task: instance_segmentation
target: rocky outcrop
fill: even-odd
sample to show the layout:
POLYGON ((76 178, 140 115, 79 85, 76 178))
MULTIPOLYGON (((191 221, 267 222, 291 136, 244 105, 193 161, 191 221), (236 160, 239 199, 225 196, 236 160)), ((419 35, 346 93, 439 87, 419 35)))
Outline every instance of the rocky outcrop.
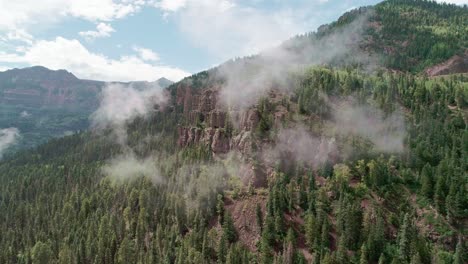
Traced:
POLYGON ((176 102, 177 106, 182 106, 184 113, 186 116, 193 112, 199 113, 204 115, 216 109, 217 107, 217 102, 218 88, 194 89, 189 86, 182 85, 176 88, 176 102))
POLYGON ((252 109, 247 110, 243 112, 238 112, 237 114, 239 117, 239 130, 251 131, 255 129, 260 119, 259 114, 257 109, 252 109))
POLYGON ((179 146, 189 146, 193 144, 203 144, 210 147, 214 155, 227 153, 232 150, 238 150, 244 153, 250 152, 252 150, 250 142, 251 138, 248 132, 254 130, 259 121, 259 115, 257 110, 253 108, 245 111, 232 111, 226 112, 224 108, 218 103, 218 96, 219 88, 215 87, 203 89, 194 89, 189 86, 182 85, 176 88, 176 106, 181 108, 183 114, 186 122, 183 126, 179 127, 179 137, 178 142, 179 146), (228 124, 239 133, 235 136, 228 135, 227 128, 228 124))
POLYGON ((219 129, 215 129, 215 132, 213 136, 211 144, 211 148, 214 153, 220 153, 224 154, 229 152, 230 150, 230 140, 229 138, 223 130, 219 129))
MULTIPOLYGON (((262 141, 258 140, 253 136, 261 119, 261 115, 255 106, 247 109, 228 109, 220 104, 218 99, 219 89, 215 87, 195 89, 190 87, 186 82, 176 87, 175 96, 175 107, 184 117, 178 129, 179 136, 178 141, 179 146, 186 147, 203 145, 211 150, 213 157, 223 159, 231 159, 233 156, 237 158, 236 172, 245 187, 250 185, 256 188, 265 187, 268 185, 268 178, 273 177, 274 170, 266 166, 260 166, 256 161, 258 158, 258 153, 262 151, 263 145, 262 141)), ((284 96, 279 93, 271 93, 270 97, 271 101, 275 103, 275 108, 272 112, 272 125, 276 127, 280 127, 288 115, 288 109, 280 103, 284 96)))

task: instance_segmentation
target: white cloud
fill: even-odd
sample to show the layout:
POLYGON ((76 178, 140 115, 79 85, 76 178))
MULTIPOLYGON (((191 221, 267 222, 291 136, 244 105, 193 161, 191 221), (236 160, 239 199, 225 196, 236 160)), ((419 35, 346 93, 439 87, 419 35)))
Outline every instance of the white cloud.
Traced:
POLYGON ((24 30, 20 29, 15 29, 17 30, 9 31, 6 35, 6 40, 9 41, 17 41, 22 42, 28 44, 32 44, 34 38, 33 37, 33 36, 28 33, 24 30))
POLYGON ((87 39, 87 40, 91 40, 97 38, 108 37, 112 34, 111 33, 115 32, 114 28, 112 28, 110 24, 108 24, 101 22, 96 27, 96 31, 89 31, 79 32, 79 35, 87 39))
POLYGON ((138 158, 133 152, 129 152, 116 157, 113 159, 107 162, 107 164, 102 167, 103 174, 118 182, 130 180, 140 177, 145 177, 151 180, 155 184, 161 183, 162 181, 159 170, 155 162, 155 158, 151 156, 143 159, 138 158))
POLYGON ((158 54, 153 51, 150 49, 149 49, 136 46, 132 48, 134 49, 133 50, 137 52, 140 58, 145 61, 157 61, 160 59, 158 54))
POLYGON ((151 112, 156 104, 161 104, 166 101, 166 99, 162 89, 156 85, 147 88, 142 90, 136 89, 131 86, 118 84, 110 84, 103 88, 101 95, 101 100, 99 108, 90 116, 93 128, 100 129, 112 127, 123 127, 127 122, 132 120, 139 116, 144 116, 151 112))
POLYGON ((39 24, 53 23, 70 16, 92 21, 110 21, 116 19, 121 18, 139 11, 146 2, 141 0, 82 0, 78 1, 74 0, 24 0, 18 1, 4 0, 0 0, 0 30, 8 30, 25 29, 32 25, 36 26, 39 24))
POLYGON ((43 40, 37 41, 32 45, 26 48, 24 53, 10 53, 0 52, 0 62, 19 63, 23 63, 31 65, 41 65, 53 69, 66 69, 76 74, 78 78, 109 81, 125 81, 146 80, 153 81, 161 77, 164 77, 176 81, 190 74, 182 69, 159 64, 152 64, 135 55, 124 56, 119 59, 112 59, 100 54, 91 52, 76 39, 69 39, 58 37, 50 41, 43 40))
POLYGON ((162 0, 155 3, 155 6, 165 11, 169 11, 174 12, 186 6, 187 0, 162 0))
POLYGON ((468 0, 436 0, 437 2, 442 3, 449 3, 459 5, 468 5, 468 0))
POLYGON ((168 13, 174 18, 180 29, 191 42, 209 51, 219 59, 224 60, 236 56, 248 55, 253 54, 265 49, 276 45, 295 34, 307 31, 303 23, 304 13, 300 10, 295 10, 283 9, 272 12, 268 12, 247 6, 243 5, 238 1, 223 0, 164 0, 156 2, 155 6, 168 13))

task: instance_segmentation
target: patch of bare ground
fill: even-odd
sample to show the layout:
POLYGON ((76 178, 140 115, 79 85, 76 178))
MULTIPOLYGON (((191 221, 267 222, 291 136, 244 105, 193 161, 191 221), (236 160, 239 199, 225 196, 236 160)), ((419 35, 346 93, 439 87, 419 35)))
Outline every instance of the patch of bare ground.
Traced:
POLYGON ((234 225, 237 231, 240 242, 244 244, 250 251, 255 252, 257 251, 257 245, 260 239, 261 235, 261 231, 259 226, 257 222, 256 213, 257 204, 259 205, 262 211, 263 216, 265 214, 266 208, 267 197, 259 195, 253 195, 249 196, 241 197, 235 200, 229 197, 225 198, 225 208, 232 216, 234 223, 234 225))
MULTIPOLYGON (((433 241, 437 241, 440 240, 441 236, 436 230, 435 226, 427 221, 426 216, 433 215, 437 220, 441 222, 448 227, 453 230, 455 230, 437 210, 431 205, 424 207, 419 206, 417 199, 417 195, 414 193, 410 193, 410 190, 405 190, 408 194, 410 203, 415 210, 417 218, 415 223, 421 233, 422 233, 433 241)), ((450 241, 445 241, 445 243, 450 243, 450 241)))
MULTIPOLYGON (((252 252, 257 252, 260 239, 261 239, 261 230, 257 222, 256 211, 257 205, 259 205, 262 211, 263 219, 265 219, 266 210, 267 196, 262 194, 256 194, 252 195, 245 195, 236 199, 229 197, 225 198, 225 208, 232 216, 239 240, 246 247, 252 252)), ((303 230, 304 220, 302 217, 303 212, 301 209, 297 209, 292 212, 285 213, 284 217, 285 223, 285 230, 292 228, 297 235, 297 249, 302 252, 307 261, 311 261, 313 257, 308 250, 303 230)), ((216 221, 215 217, 212 221, 212 227, 220 228, 216 221)))
POLYGON ((466 50, 464 54, 460 55, 454 55, 453 57, 446 61, 428 68, 424 71, 428 76, 432 77, 451 74, 468 73, 468 50, 466 50))

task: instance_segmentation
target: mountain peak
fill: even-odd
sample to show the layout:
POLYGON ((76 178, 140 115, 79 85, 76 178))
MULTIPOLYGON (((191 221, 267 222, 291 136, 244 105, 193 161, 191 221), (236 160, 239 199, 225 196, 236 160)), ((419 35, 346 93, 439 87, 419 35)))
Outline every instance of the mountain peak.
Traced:
POLYGON ((157 84, 162 87, 167 87, 172 84, 174 83, 174 82, 164 77, 162 77, 157 80, 156 81, 157 84))
POLYGON ((70 72, 64 69, 54 70, 49 69, 43 66, 33 66, 29 67, 20 69, 16 68, 5 71, 0 73, 2 75, 5 77, 18 78, 25 78, 31 80, 39 80, 48 79, 59 80, 74 81, 79 79, 70 72))

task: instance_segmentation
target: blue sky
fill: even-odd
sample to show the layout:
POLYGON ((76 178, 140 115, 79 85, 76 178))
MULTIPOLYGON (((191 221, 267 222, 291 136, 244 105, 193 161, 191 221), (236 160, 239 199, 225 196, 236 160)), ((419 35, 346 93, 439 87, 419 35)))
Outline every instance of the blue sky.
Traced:
MULTIPOLYGON (((0 0, 0 70, 35 65, 41 65, 54 69, 68 69, 80 78, 90 79, 123 81, 140 80, 155 80, 163 76, 176 81, 188 75, 217 65, 230 58, 253 54, 263 49, 273 46, 294 35, 315 30, 319 25, 333 21, 346 11, 360 6, 377 4, 378 0, 164 0, 21 0, 17 1, 0 0)), ((459 4, 467 3, 468 0, 451 0, 459 4)))

